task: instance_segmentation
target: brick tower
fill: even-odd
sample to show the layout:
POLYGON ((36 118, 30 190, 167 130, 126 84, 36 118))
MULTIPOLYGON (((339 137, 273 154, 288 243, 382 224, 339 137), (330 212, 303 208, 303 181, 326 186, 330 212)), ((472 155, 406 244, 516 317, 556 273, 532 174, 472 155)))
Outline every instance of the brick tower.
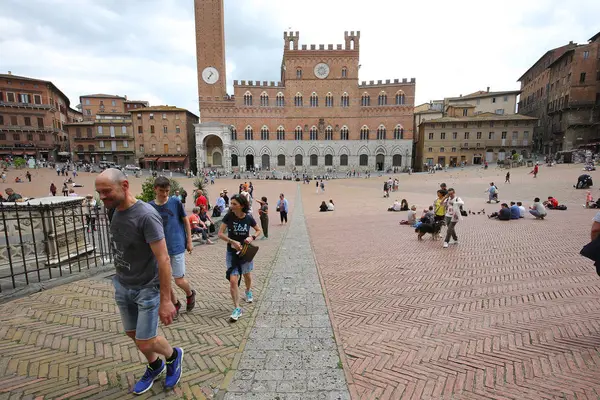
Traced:
POLYGON ((198 92, 200 104, 223 99, 226 94, 225 47, 224 30, 224 17, 223 0, 194 0, 195 15, 197 62, 198 84, 198 92))

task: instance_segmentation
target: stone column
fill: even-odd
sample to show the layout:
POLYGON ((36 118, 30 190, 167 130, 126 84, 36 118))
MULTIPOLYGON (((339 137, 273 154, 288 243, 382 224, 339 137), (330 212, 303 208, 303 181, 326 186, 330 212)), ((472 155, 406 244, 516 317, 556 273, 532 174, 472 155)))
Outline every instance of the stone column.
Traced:
POLYGON ((231 163, 231 153, 230 146, 224 146, 223 151, 223 162, 222 164, 226 171, 231 171, 232 168, 231 163))
POLYGON ((203 170, 206 157, 206 153, 205 148, 203 145, 197 145, 196 149, 197 155, 196 159, 197 161, 197 168, 198 172, 202 171, 203 170))

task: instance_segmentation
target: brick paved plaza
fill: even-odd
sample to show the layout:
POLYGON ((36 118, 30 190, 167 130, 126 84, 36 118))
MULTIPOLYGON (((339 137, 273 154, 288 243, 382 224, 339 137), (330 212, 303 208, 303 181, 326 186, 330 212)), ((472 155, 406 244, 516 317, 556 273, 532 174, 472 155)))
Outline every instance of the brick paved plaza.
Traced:
MULTIPOLYGON (((382 199, 383 178, 327 181, 326 194, 315 194, 315 186, 279 181, 255 181, 255 196, 267 195, 272 200, 284 190, 294 211, 288 227, 280 227, 272 215, 271 240, 258 242, 255 302, 235 325, 227 321, 232 308, 224 273, 224 244, 197 246, 188 261, 188 274, 201 295, 195 310, 162 330, 172 343, 186 349, 183 381, 173 393, 165 393, 159 384, 141 398, 320 399, 351 399, 597 399, 600 395, 600 300, 600 282, 592 263, 577 254, 587 241, 594 211, 581 208, 586 192, 571 188, 581 171, 581 165, 542 167, 536 180, 523 168, 511 170, 512 185, 504 184, 504 171, 468 169, 400 177, 400 192, 382 199), (395 198, 405 198, 420 210, 431 203, 440 182, 455 188, 470 210, 495 211, 499 206, 486 204, 484 192, 491 180, 499 185, 501 201, 522 200, 527 207, 535 196, 553 195, 570 208, 566 211, 550 211, 547 220, 495 221, 481 215, 469 215, 456 226, 460 244, 443 250, 441 241, 417 241, 414 230, 397 224, 407 214, 385 212, 395 198), (332 197, 336 212, 318 213, 319 203, 332 197), (305 223, 315 258, 302 237, 305 223), (315 376, 315 372, 328 368, 332 371, 315 376)), ((31 399, 132 398, 129 389, 142 372, 141 355, 123 334, 110 282, 105 276, 97 276, 0 304, 0 399, 31 399)), ((22 194, 45 195, 51 171, 42 171, 34 183, 14 185, 22 194)), ((240 181, 219 180, 211 189, 211 198, 224 186, 234 193, 240 181)), ((87 187, 80 194, 91 192, 92 175, 81 177, 87 187)), ((192 180, 181 179, 190 193, 192 180)), ((597 181, 593 196, 600 195, 597 181)))

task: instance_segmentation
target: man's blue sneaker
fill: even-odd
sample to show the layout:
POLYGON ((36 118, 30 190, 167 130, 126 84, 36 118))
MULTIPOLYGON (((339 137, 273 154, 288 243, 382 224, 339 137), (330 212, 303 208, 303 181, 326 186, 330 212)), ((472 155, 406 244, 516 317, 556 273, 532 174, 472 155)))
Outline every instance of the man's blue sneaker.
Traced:
POLYGON ((133 391, 134 394, 142 394, 150 390, 153 385, 154 381, 160 378, 165 374, 166 368, 164 362, 159 369, 154 370, 148 365, 143 377, 135 384, 133 391))
POLYGON ((252 303, 253 301, 253 295, 251 290, 246 292, 246 302, 248 303, 252 303))
POLYGON ((171 389, 176 386, 179 382, 182 374, 182 364, 184 352, 183 349, 175 347, 174 350, 177 354, 177 356, 174 360, 170 361, 166 361, 167 376, 165 382, 165 389, 171 389))
POLYGON ((233 311, 230 318, 232 322, 233 321, 237 321, 240 317, 242 314, 242 309, 238 307, 233 310, 233 311))

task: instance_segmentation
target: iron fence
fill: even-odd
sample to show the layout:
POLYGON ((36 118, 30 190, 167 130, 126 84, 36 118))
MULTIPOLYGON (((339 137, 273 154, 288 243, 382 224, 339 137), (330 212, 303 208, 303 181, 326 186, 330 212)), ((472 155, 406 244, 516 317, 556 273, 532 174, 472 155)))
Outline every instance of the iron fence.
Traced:
POLYGON ((107 210, 103 207, 85 205, 82 198, 52 197, 48 198, 35 199, 22 203, 0 203, 0 234, 4 238, 0 242, 0 292, 55 278, 80 272, 111 263, 113 259, 107 210))

